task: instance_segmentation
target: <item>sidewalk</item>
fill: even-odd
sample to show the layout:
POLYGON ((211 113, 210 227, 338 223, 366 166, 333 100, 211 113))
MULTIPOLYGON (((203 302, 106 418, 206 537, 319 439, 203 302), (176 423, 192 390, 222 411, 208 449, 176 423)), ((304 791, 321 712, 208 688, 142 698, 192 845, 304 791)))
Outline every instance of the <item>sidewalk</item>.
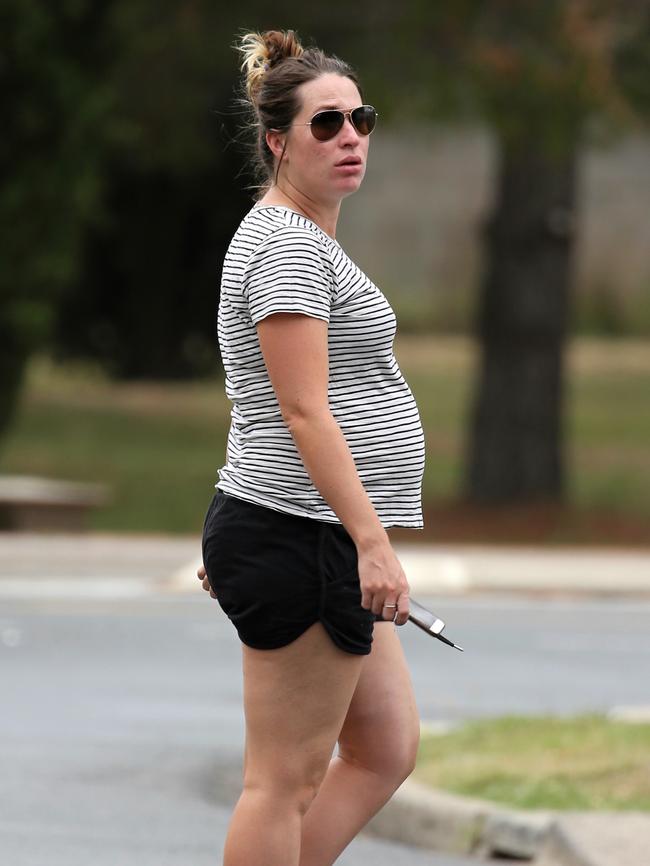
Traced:
MULTIPOLYGON (((533 866, 646 866, 650 859, 650 813, 532 812, 512 810, 484 801, 452 795, 422 786, 409 778, 367 828, 378 836, 451 853, 525 860, 533 866)), ((125 597, 155 593, 201 593, 196 571, 200 563, 200 537, 194 536, 9 533, 0 531, 0 597, 125 597)), ((525 547, 495 547, 467 545, 439 546, 395 544, 395 549, 407 575, 413 596, 432 594, 463 594, 473 592, 508 592, 583 595, 650 596, 650 551, 569 548, 548 550, 525 547)))
MULTIPOLYGON (((111 597, 118 598, 139 596, 170 589, 176 572, 192 559, 200 555, 200 541, 196 536, 132 535, 105 533, 72 533, 0 532, 0 597, 111 597)), ((195 577, 195 585, 188 584, 187 591, 201 587, 195 577)))
MULTIPOLYGON (((406 573, 413 594, 461 594, 474 591, 489 591, 580 594, 650 595, 650 550, 619 550, 591 548, 562 548, 546 549, 527 546, 433 545, 396 543, 395 548, 406 573)), ((13 586, 24 591, 26 577, 34 587, 42 581, 71 581, 82 586, 90 578, 119 586, 129 582, 142 591, 156 588, 162 591, 194 591, 198 584, 196 573, 201 558, 200 537, 191 535, 171 536, 151 534, 142 535, 103 533, 59 534, 28 532, 0 532, 0 580, 7 594, 13 586)))
MULTIPOLYGON (((650 550, 601 550, 597 548, 542 549, 528 546, 438 545, 408 544, 395 544, 395 549, 407 576, 413 597, 419 594, 461 594, 474 591, 489 591, 582 594, 650 595, 650 550)), ((198 555, 172 575, 172 585, 179 591, 193 586, 200 561, 200 549, 198 555)))

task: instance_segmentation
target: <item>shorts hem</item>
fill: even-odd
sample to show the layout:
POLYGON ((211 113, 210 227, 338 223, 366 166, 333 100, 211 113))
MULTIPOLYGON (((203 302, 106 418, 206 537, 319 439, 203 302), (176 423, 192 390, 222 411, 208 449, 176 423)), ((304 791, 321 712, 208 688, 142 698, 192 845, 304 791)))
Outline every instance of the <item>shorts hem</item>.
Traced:
POLYGON ((243 638, 238 634, 240 641, 249 648, 260 650, 270 650, 282 648, 288 646, 296 640, 317 622, 321 623, 332 643, 339 649, 349 654, 360 655, 365 655, 370 654, 372 647, 360 649, 352 649, 341 644, 333 634, 327 621, 319 617, 315 619, 303 628, 296 636, 281 642, 263 642, 265 643, 253 642, 243 638))
POLYGON ((349 654, 360 655, 365 655, 370 654, 372 647, 372 636, 370 639, 370 644, 367 648, 357 649, 351 649, 348 647, 343 645, 333 634, 329 625, 326 620, 320 619, 322 624, 332 642, 341 650, 349 654))
POLYGON ((306 630, 320 620, 316 618, 303 627, 301 625, 301 630, 295 634, 295 636, 288 639, 282 639, 279 641, 272 641, 258 642, 245 639, 238 633, 240 641, 250 648, 262 650, 268 650, 281 648, 289 645, 299 638, 306 630))

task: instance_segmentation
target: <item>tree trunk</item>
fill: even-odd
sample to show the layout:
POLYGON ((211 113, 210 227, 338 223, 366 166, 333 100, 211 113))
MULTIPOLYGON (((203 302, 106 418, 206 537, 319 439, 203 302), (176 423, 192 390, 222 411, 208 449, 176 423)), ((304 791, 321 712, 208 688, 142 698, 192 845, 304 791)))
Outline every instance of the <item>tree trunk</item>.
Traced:
POLYGON ((563 354, 568 322, 576 185, 576 148, 558 158, 543 153, 533 140, 517 147, 501 147, 495 207, 485 229, 486 267, 476 329, 481 347, 481 369, 469 430, 467 472, 464 485, 465 499, 478 503, 515 503, 563 500, 565 491, 562 418, 563 406, 563 354))
MULTIPOLYGON (((0 302, 0 445, 5 445, 5 437, 19 407, 19 397, 29 352, 28 343, 24 333, 24 328, 19 328, 16 320, 15 311, 7 298, 3 298, 0 302)), ((1 292, 5 287, 0 287, 1 292)))

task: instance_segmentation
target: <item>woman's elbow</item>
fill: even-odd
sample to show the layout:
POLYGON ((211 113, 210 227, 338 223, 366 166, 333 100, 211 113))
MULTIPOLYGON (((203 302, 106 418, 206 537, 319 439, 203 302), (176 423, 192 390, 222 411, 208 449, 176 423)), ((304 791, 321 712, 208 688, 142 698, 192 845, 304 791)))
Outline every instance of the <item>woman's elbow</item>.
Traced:
POLYGON ((302 402, 298 402, 281 405, 281 411, 283 419, 287 427, 292 431, 316 424, 320 424, 325 420, 331 420, 332 416, 328 405, 320 402, 308 401, 302 402))

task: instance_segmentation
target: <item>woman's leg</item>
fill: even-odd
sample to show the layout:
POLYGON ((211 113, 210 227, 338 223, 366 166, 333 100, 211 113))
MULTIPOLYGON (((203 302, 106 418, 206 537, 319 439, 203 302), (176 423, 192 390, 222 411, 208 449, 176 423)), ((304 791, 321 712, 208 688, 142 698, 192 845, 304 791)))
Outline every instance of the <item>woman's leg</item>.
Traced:
POLYGON ((223 866, 299 866, 302 820, 324 777, 358 680, 365 656, 349 654, 337 648, 319 621, 288 646, 271 650, 254 650, 242 644, 246 727, 246 751, 243 791, 232 816, 225 844, 223 866))
POLYGON ((331 866, 354 837, 381 808, 412 771, 415 764, 420 732, 419 718, 410 676, 399 638, 392 623, 375 623, 371 653, 364 657, 363 668, 339 737, 338 755, 333 758, 321 787, 303 819, 300 866, 331 866))

